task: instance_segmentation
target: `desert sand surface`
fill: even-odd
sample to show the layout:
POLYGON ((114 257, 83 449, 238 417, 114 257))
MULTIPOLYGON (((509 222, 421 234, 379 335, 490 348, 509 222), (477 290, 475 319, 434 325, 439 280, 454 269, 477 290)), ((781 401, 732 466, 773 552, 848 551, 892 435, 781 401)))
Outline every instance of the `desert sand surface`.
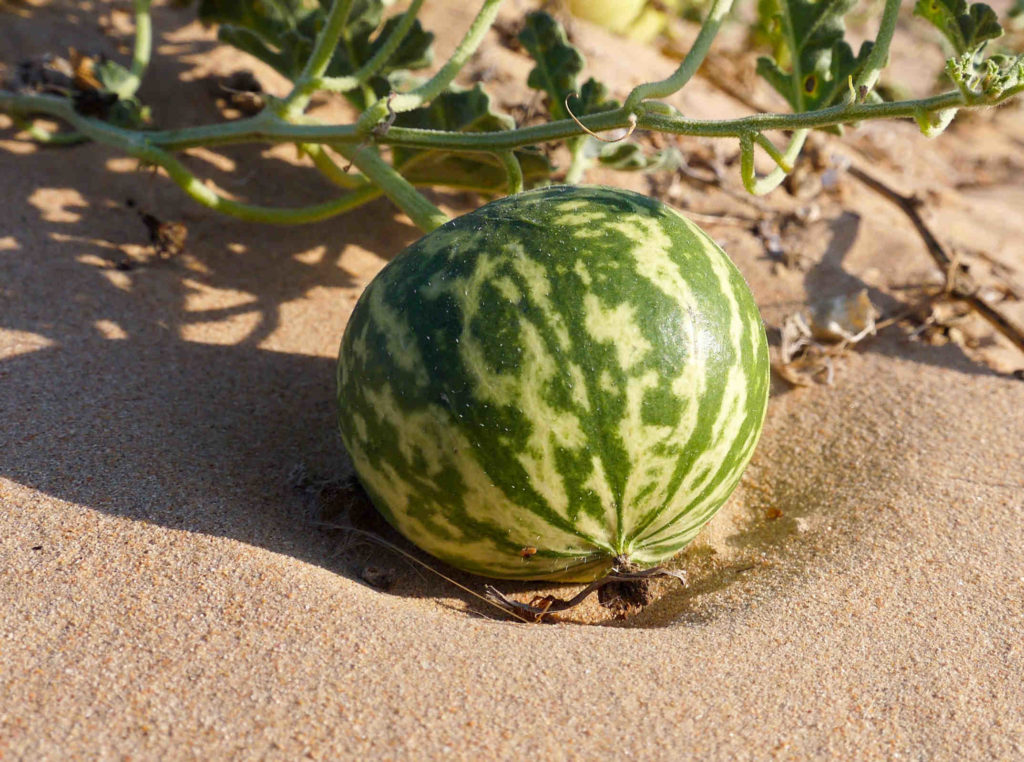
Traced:
MULTIPOLYGON (((832 382, 795 387, 776 376, 763 439, 738 492, 675 566, 688 572, 689 586, 663 586, 659 600, 629 621, 610 620, 595 604, 550 625, 519 623, 388 549, 321 525, 339 512, 411 551, 410 546, 331 490, 349 469, 335 426, 334 359, 347 318, 363 286, 418 232, 388 201, 377 202, 354 214, 299 228, 256 226, 221 217, 190 202, 168 180, 101 146, 40 149, 0 118, 0 759, 722 759, 1024 759, 1024 382, 1014 375, 1024 357, 977 317, 924 327, 910 315, 832 359, 832 382), (186 251, 168 260, 153 255, 139 209, 188 227, 186 251), (392 580, 386 592, 367 584, 368 569, 392 580)), ((587 179, 655 192, 692 211, 738 263, 758 299, 773 341, 786 317, 816 302, 865 290, 884 316, 895 315, 943 279, 906 214, 843 170, 852 161, 904 194, 918 193, 927 224, 1001 297, 1004 314, 1024 325, 1024 110, 1017 106, 963 119, 939 140, 927 141, 912 124, 874 123, 818 144, 831 181, 752 202, 740 196, 735 144, 681 143, 684 150, 723 158, 726 179, 714 186, 595 172, 587 179), (779 233, 784 260, 770 252, 756 224, 788 215, 797 220, 779 233)), ((194 23, 192 11, 160 6, 156 12, 157 60, 140 94, 163 126, 223 119, 207 78, 250 66, 272 92, 282 83, 194 23)), ((123 56, 130 3, 33 2, 0 7, 0 53, 7 64, 74 46, 123 56)), ((244 146, 191 154, 189 165, 239 198, 290 205, 313 203, 335 193, 287 150, 244 146)), ((580 24, 572 30, 594 68, 621 98, 634 83, 671 72, 672 60, 580 24)), ((527 61, 492 35, 472 66, 491 73, 500 105, 523 100, 527 61)), ((745 113, 743 105, 700 78, 675 102, 696 116, 745 113)), ((427 3, 425 22, 449 51, 468 19, 457 3, 427 3)), ((524 601, 552 587, 499 582, 501 590, 524 601)), ((453 214, 480 201, 463 194, 434 196, 453 214)), ((435 565, 466 587, 481 592, 485 581, 435 565)), ((903 61, 917 64, 908 28, 903 61)))

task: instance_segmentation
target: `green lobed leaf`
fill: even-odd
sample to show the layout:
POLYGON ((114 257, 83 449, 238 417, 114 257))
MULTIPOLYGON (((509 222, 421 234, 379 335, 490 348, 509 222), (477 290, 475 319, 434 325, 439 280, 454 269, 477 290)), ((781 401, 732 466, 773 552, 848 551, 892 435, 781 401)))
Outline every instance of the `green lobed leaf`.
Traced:
POLYGON ((555 119, 569 118, 564 105, 566 97, 579 89, 577 78, 584 66, 584 58, 578 49, 569 43, 564 29, 560 23, 545 11, 534 11, 526 16, 523 27, 518 36, 520 42, 536 63, 528 76, 527 85, 548 94, 548 110, 555 119))
MULTIPOLYGON (((220 39, 262 60, 290 79, 295 80, 301 73, 312 52, 318 33, 325 23, 331 2, 324 0, 314 7, 300 0, 200 0, 198 12, 202 23, 221 25, 218 34, 220 39)), ((336 77, 351 74, 372 58, 400 22, 402 15, 390 18, 381 26, 384 10, 383 0, 354 0, 338 45, 327 68, 327 75, 336 77)), ((395 72, 428 67, 433 59, 433 34, 424 30, 417 19, 401 43, 375 77, 367 83, 377 98, 385 95, 391 88, 386 76, 395 72)), ((368 105, 365 92, 356 90, 347 95, 359 109, 368 105)))
MULTIPOLYGON (((518 39, 536 63, 528 76, 527 85, 548 94, 548 111, 554 119, 567 119, 571 112, 565 107, 568 98, 572 115, 578 117, 619 108, 620 103, 609 98, 607 88, 591 76, 580 88, 577 77, 584 68, 585 62, 582 53, 569 42, 565 31, 560 23, 545 11, 536 11, 527 15, 518 39)), ((567 144, 574 157, 585 146, 586 136, 581 136, 568 139, 567 144)))
POLYGON ((257 57, 290 79, 296 79, 313 49, 316 29, 323 25, 324 13, 320 7, 311 8, 299 0, 261 0, 255 3, 248 0, 200 0, 198 10, 199 19, 203 24, 219 24, 218 39, 257 57))
POLYGON ((968 6, 965 0, 918 0, 914 9, 914 14, 923 18, 931 23, 944 35, 958 55, 977 51, 987 41, 1001 36, 1004 32, 992 7, 982 3, 973 3, 968 6))
POLYGON ((764 0, 758 5, 762 17, 760 27, 773 49, 773 56, 758 58, 757 72, 787 100, 795 112, 820 109, 835 103, 847 89, 850 77, 856 77, 864 65, 872 46, 870 42, 863 43, 856 55, 844 38, 845 28, 843 17, 854 5, 856 0, 764 0))
POLYGON ((649 172, 665 170, 673 171, 683 165, 683 156, 678 149, 671 147, 647 154, 640 145, 632 142, 623 142, 612 144, 604 144, 598 151, 597 157, 600 164, 606 167, 621 171, 638 171, 649 172))
POLYGON ((603 112, 619 108, 620 104, 617 100, 609 98, 607 87, 602 83, 591 77, 581 87, 577 96, 569 99, 573 112, 578 116, 603 112))
MULTIPOLYGON (((434 34, 423 29, 419 20, 415 20, 401 44, 390 57, 382 70, 385 73, 401 70, 416 70, 429 67, 433 61, 433 48, 434 34)), ((359 51, 362 61, 366 61, 373 57, 384 44, 406 14, 400 14, 387 20, 381 30, 370 44, 368 49, 359 51)))

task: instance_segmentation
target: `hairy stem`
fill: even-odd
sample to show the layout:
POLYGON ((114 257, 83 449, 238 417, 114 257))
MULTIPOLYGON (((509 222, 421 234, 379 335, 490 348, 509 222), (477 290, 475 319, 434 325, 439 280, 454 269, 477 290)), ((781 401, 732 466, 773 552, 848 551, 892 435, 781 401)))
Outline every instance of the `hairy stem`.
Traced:
POLYGON ((152 47, 152 22, 150 14, 151 0, 135 0, 134 4, 135 26, 135 34, 132 63, 130 69, 131 76, 116 92, 119 98, 128 98, 134 95, 140 86, 151 59, 152 47))
POLYGON ((144 155, 145 159, 162 167, 173 181, 177 184, 195 201, 214 210, 246 221, 279 224, 297 224, 318 221, 349 211, 383 195, 383 191, 378 187, 367 185, 334 200, 311 206, 291 208, 270 207, 247 204, 228 199, 201 181, 173 156, 157 149, 150 149, 144 155))
POLYGON ((292 91, 285 100, 281 112, 283 116, 291 116, 302 112, 308 104, 311 94, 316 90, 320 80, 330 63, 342 34, 354 0, 334 0, 323 28, 317 36, 313 50, 295 84, 292 91))
POLYGON ((762 147, 765 151, 785 173, 791 172, 793 168, 792 163, 767 137, 760 133, 753 135, 753 141, 758 145, 762 147))
POLYGON ((355 89, 367 81, 381 69, 398 49, 412 28, 424 0, 413 0, 392 33, 378 51, 358 70, 353 74, 341 77, 321 77, 317 83, 318 89, 323 89, 335 92, 347 92, 355 89))
POLYGON ((495 156, 501 161, 505 169, 508 180, 508 190, 510 196, 524 191, 524 179, 522 169, 519 161, 515 155, 514 151, 495 151, 495 156))
POLYGON ((421 194, 389 164, 380 157, 375 147, 369 146, 353 146, 346 143, 331 146, 351 162, 394 203, 408 215, 415 225, 426 233, 449 221, 449 217, 421 194))
POLYGON ((502 0, 486 0, 464 36, 449 59, 437 73, 426 82, 408 93, 378 100, 362 114, 356 124, 356 132, 361 135, 367 134, 391 113, 400 113, 413 110, 432 100, 446 89, 479 46, 488 30, 493 24, 502 0))
POLYGON ((12 114, 12 120, 17 128, 25 132, 34 140, 42 144, 56 146, 73 145, 88 141, 87 137, 78 132, 56 132, 48 130, 36 124, 32 121, 12 114))
MULTIPOLYGON (((22 115, 45 114, 60 118, 75 127, 102 133, 102 141, 129 151, 131 146, 150 145, 173 151, 193 147, 245 143, 308 143, 359 144, 365 139, 350 125, 291 124, 268 114, 214 125, 145 133, 126 130, 77 114, 68 99, 46 95, 0 92, 0 110, 22 115)), ((725 120, 699 120, 647 110, 637 120, 636 128, 683 135, 735 138, 764 131, 811 129, 881 118, 910 118, 951 108, 996 105, 1017 94, 1019 88, 1013 88, 994 100, 969 104, 958 90, 918 100, 857 104, 839 104, 820 110, 798 113, 766 113, 725 120)), ((584 135, 583 129, 571 118, 529 127, 491 132, 455 132, 393 127, 386 134, 374 137, 376 143, 414 148, 491 153, 584 135)), ((594 132, 628 128, 631 116, 621 108, 580 118, 580 123, 594 132)))
POLYGON ((362 176, 350 174, 340 167, 328 153, 322 145, 316 144, 298 144, 299 149, 310 157, 318 171, 334 184, 347 189, 355 189, 363 186, 368 182, 362 176))
POLYGON ((753 195, 764 195, 778 187, 790 171, 805 143, 809 130, 804 129, 797 131, 793 134, 785 151, 780 153, 777 148, 759 133, 740 136, 741 156, 741 176, 745 189, 753 195), (754 143, 762 146, 777 164, 777 168, 765 176, 758 179, 754 167, 754 143))
POLYGON ((885 5, 877 36, 863 68, 855 83, 857 91, 870 92, 874 87, 882 70, 887 65, 890 45, 893 37, 902 0, 885 0, 885 5))
POLYGON ((565 184, 575 185, 582 181, 584 174, 590 163, 590 161, 585 152, 586 144, 585 140, 581 139, 573 139, 570 143, 571 161, 564 180, 565 184))
POLYGON ((665 98, 681 90, 697 71, 705 58, 724 18, 729 14, 733 0, 714 0, 697 38, 678 68, 671 76, 658 82, 641 84, 632 90, 625 100, 624 109, 631 113, 636 112, 638 106, 643 100, 665 98))

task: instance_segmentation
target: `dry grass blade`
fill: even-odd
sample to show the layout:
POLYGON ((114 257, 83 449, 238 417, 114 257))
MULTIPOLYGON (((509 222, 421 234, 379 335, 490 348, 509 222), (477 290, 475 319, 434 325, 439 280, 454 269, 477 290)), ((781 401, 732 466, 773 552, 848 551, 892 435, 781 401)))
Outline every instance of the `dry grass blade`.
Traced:
POLYGON ((432 573, 470 595, 482 601, 523 622, 533 621, 517 613, 512 606, 507 607, 488 596, 482 595, 444 574, 398 546, 371 532, 347 525, 330 522, 317 522, 318 525, 360 535, 397 553, 407 560, 432 573))

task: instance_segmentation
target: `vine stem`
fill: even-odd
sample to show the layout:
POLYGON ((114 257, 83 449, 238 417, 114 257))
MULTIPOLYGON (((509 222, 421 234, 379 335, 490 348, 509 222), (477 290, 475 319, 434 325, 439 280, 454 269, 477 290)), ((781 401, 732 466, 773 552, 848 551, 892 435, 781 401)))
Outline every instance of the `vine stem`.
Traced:
POLYGON ((802 149, 810 130, 802 129, 794 133, 785 151, 781 152, 765 137, 760 133, 748 134, 740 137, 741 157, 741 179, 746 190, 753 195, 765 195, 780 185, 788 174, 802 149), (754 165, 754 143, 761 146, 777 164, 777 168, 761 179, 756 176, 754 165))
POLYGON ((322 145, 316 144, 297 144, 301 151, 310 157, 314 165, 321 174, 334 184, 346 189, 352 189, 359 188, 367 182, 363 177, 350 174, 340 167, 328 153, 322 145))
POLYGON ((432 203, 390 165, 381 158, 375 147, 340 144, 332 147, 351 162, 376 186, 391 200, 410 217, 414 224, 425 232, 429 232, 449 221, 449 217, 432 203))
POLYGON ((669 77, 658 82, 641 84, 633 89, 627 97, 623 108, 630 113, 635 113, 644 100, 665 98, 681 90, 693 76, 702 64, 723 21, 730 11, 733 0, 715 0, 694 43, 675 72, 669 77))
MULTIPOLYGON (((349 125, 292 124, 267 113, 231 122, 173 130, 142 133, 121 129, 76 113, 65 98, 36 94, 18 94, 0 91, 0 109, 16 114, 45 114, 59 118, 74 126, 103 125, 106 135, 105 142, 126 148, 144 143, 172 151, 189 148, 244 143, 360 143, 365 140, 349 125)), ((968 104, 960 91, 951 91, 919 100, 857 104, 840 104, 816 111, 797 113, 766 113, 726 120, 695 120, 672 114, 659 113, 647 107, 637 119, 637 128, 683 135, 738 138, 745 134, 773 130, 793 130, 822 127, 881 118, 911 118, 952 108, 994 105, 1016 95, 1019 87, 990 102, 968 104)), ((426 149, 490 152, 518 148, 582 135, 584 130, 572 120, 566 119, 529 127, 490 132, 468 133, 393 127, 385 134, 375 137, 375 143, 426 149)), ((579 121, 593 132, 628 128, 631 116, 621 108, 582 117, 579 121)))
POLYGON ((570 145, 570 153, 571 155, 570 164, 563 182, 567 184, 572 185, 578 184, 582 179, 590 163, 589 159, 586 155, 586 140, 574 139, 570 145))
POLYGON ((78 132, 73 131, 65 132, 55 132, 44 128, 27 119, 14 114, 12 119, 16 127, 25 132, 34 140, 42 144, 54 146, 62 146, 75 145, 87 141, 87 137, 78 132))
POLYGON ((426 82, 409 92, 378 100, 365 111, 356 122, 355 131, 358 135, 367 135, 391 113, 401 113, 413 110, 431 101, 446 89, 480 45, 486 33, 494 23, 502 0, 485 0, 480 10, 462 39, 449 59, 436 74, 426 82))
POLYGON ((505 169, 508 180, 508 184, 509 196, 524 191, 524 179, 521 165, 513 150, 503 151, 495 152, 495 156, 501 161, 505 169))
MULTIPOLYGON (((273 222, 296 222, 319 219, 370 199, 369 190, 359 188, 355 199, 344 198, 298 211, 249 206, 220 198, 177 163, 171 152, 193 147, 250 142, 328 144, 351 159, 374 182, 425 231, 444 223, 448 218, 379 157, 376 151, 359 151, 365 140, 352 127, 288 122, 270 112, 234 122, 179 130, 146 133, 124 129, 77 113, 69 99, 41 94, 19 94, 0 91, 0 110, 11 112, 16 121, 30 115, 43 114, 64 120, 82 136, 116 148, 137 157, 175 170, 171 177, 199 202, 243 219, 273 222)), ((685 135, 744 138, 750 142, 749 164, 741 163, 745 185, 763 193, 783 180, 783 165, 763 179, 753 176, 753 136, 768 130, 795 130, 790 146, 781 154, 785 163, 791 164, 803 143, 800 131, 875 118, 916 118, 953 109, 997 104, 1017 95, 1024 86, 1009 89, 997 98, 969 101, 957 90, 924 99, 885 103, 843 103, 813 112, 777 114, 758 114, 731 120, 693 120, 655 108, 656 104, 642 105, 642 116, 636 117, 622 108, 585 117, 578 124, 570 119, 524 128, 485 133, 462 133, 394 127, 375 139, 378 143, 427 149, 496 153, 552 140, 577 137, 585 133, 580 125, 594 132, 627 127, 635 117, 638 128, 685 135)), ((62 133, 62 141, 71 139, 69 133, 62 133)))
POLYGON ((203 205, 214 210, 246 221, 276 224, 297 224, 318 221, 352 210, 381 196, 385 192, 380 188, 369 184, 331 201, 304 207, 281 208, 247 204, 228 199, 201 181, 193 174, 175 157, 158 149, 149 149, 142 158, 162 167, 171 179, 193 199, 203 205))
POLYGON ((373 75, 377 73, 397 50, 412 28, 424 0, 413 0, 392 33, 371 59, 353 74, 340 77, 330 77, 324 76, 319 78, 316 89, 323 89, 335 92, 347 92, 355 89, 369 80, 373 75))
POLYGON ((280 108, 281 117, 287 118, 301 113, 308 104, 310 97, 330 63, 345 27, 354 0, 334 0, 323 27, 317 37, 312 51, 290 94, 286 98, 280 108))
MULTIPOLYGON (((44 114, 60 118, 75 127, 103 131, 103 142, 129 150, 134 146, 151 145, 170 151, 239 143, 307 143, 358 144, 366 140, 350 125, 294 124, 265 113, 246 119, 206 126, 143 133, 122 129, 76 113, 68 99, 43 94, 19 94, 0 91, 0 109, 17 115, 44 114)), ((636 128, 682 135, 739 138, 744 135, 771 130, 794 130, 818 128, 882 118, 910 118, 954 108, 996 105, 1016 95, 1022 88, 1015 88, 990 101, 968 103, 958 89, 923 99, 892 102, 839 104, 820 110, 798 113, 766 113, 725 120, 698 120, 660 112, 645 106, 637 121, 636 128)), ((529 127, 490 132, 469 133, 393 127, 375 139, 375 143, 413 148, 490 153, 583 135, 583 129, 570 118, 529 127)), ((631 115, 623 108, 580 117, 581 125, 594 132, 628 128, 631 115)))
POLYGON ((878 33, 872 48, 855 83, 857 91, 867 93, 873 89, 883 68, 887 65, 890 45, 894 34, 902 0, 886 0, 878 33))
POLYGON ((150 62, 152 51, 152 21, 150 13, 151 0, 134 0, 135 33, 132 63, 130 69, 130 76, 121 87, 116 90, 118 97, 123 99, 133 96, 141 85, 143 79, 150 62))

